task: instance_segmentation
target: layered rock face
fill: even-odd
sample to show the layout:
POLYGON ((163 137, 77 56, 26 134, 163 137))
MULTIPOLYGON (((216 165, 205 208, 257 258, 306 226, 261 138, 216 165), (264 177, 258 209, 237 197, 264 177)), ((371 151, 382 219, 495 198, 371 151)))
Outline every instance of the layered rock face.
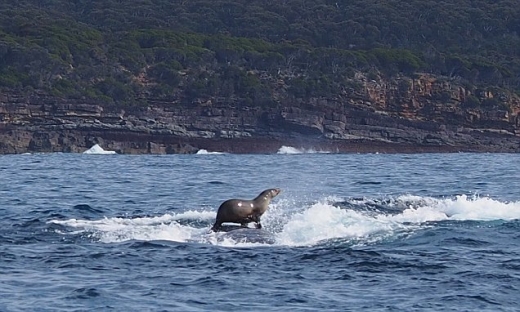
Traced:
POLYGON ((229 102, 224 99, 206 99, 203 104, 183 105, 150 101, 148 107, 109 106, 77 100, 73 101, 44 95, 24 96, 8 93, 0 95, 0 153, 51 152, 81 152, 98 143, 104 148, 126 154, 145 153, 159 154, 180 153, 193 153, 201 149, 238 153, 274 153, 283 145, 340 152, 449 152, 464 151, 487 152, 520 152, 519 121, 520 101, 515 96, 487 91, 474 95, 461 86, 426 75, 420 75, 413 79, 405 78, 390 80, 358 78, 361 88, 333 98, 281 99, 276 107, 252 107, 243 105, 238 101, 229 102), (463 105, 469 96, 482 99, 499 97, 509 108, 468 108, 463 105))

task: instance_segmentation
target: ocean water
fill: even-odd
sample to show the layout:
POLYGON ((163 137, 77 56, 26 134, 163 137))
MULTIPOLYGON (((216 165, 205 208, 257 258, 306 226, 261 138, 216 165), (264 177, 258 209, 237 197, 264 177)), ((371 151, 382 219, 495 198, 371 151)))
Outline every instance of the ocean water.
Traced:
POLYGON ((517 154, 339 154, 302 151, 287 147, 272 155, 241 155, 219 154, 204 151, 196 155, 167 155, 161 156, 62 154, 0 155, 0 311, 520 311, 520 172, 516 166, 520 160, 517 154), (230 198, 252 199, 263 190, 278 186, 282 191, 262 218, 263 230, 247 229, 221 233, 209 233, 219 203, 230 198))

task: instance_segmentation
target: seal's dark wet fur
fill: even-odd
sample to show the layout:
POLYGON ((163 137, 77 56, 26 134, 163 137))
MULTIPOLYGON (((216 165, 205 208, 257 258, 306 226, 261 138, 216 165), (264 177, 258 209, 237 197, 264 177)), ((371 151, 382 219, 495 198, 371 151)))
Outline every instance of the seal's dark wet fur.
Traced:
POLYGON ((282 190, 278 188, 264 190, 254 200, 234 199, 230 199, 223 202, 220 206, 217 213, 216 221, 211 229, 216 232, 220 230, 222 223, 227 222, 236 223, 240 223, 242 227, 247 227, 247 223, 254 222, 257 229, 261 229, 260 217, 265 213, 272 198, 278 195, 282 190))

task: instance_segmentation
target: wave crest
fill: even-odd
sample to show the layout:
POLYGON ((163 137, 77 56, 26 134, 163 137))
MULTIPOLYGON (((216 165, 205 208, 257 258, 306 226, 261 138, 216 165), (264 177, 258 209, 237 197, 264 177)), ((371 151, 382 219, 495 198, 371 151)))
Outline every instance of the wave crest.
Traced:
POLYGON ((327 153, 332 153, 328 151, 326 151, 311 149, 297 148, 289 146, 281 146, 277 152, 277 154, 304 154, 327 153))
POLYGON ((214 219, 216 211, 188 211, 152 217, 139 217, 131 218, 115 217, 98 220, 53 220, 49 222, 72 228, 71 234, 87 233, 91 237, 105 243, 110 243, 131 240, 166 240, 178 242, 192 242, 212 244, 224 246, 263 246, 267 245, 300 246, 312 246, 328 240, 339 239, 345 240, 353 244, 370 244, 389 239, 397 239, 431 226, 435 222, 447 220, 462 221, 520 220, 520 202, 503 202, 487 197, 461 195, 450 198, 438 198, 404 195, 393 198, 380 199, 376 198, 343 200, 335 196, 324 197, 321 201, 302 205, 290 200, 279 201, 273 204, 263 217, 264 235, 257 241, 248 240, 248 235, 234 236, 229 233, 210 233, 209 229, 214 219))

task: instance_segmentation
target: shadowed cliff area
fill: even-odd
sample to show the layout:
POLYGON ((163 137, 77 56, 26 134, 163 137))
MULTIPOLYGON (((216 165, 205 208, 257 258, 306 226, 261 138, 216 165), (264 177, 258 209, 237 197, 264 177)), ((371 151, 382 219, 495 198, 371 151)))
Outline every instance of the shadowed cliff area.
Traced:
POLYGON ((241 153, 274 152, 283 144, 341 152, 443 152, 466 151, 517 152, 520 148, 518 113, 520 109, 520 7, 513 1, 348 1, 296 0, 274 1, 189 1, 143 0, 119 1, 12 0, 0 2, 0 153, 65 151, 78 153, 95 144, 123 153, 192 153, 201 148, 241 153))

